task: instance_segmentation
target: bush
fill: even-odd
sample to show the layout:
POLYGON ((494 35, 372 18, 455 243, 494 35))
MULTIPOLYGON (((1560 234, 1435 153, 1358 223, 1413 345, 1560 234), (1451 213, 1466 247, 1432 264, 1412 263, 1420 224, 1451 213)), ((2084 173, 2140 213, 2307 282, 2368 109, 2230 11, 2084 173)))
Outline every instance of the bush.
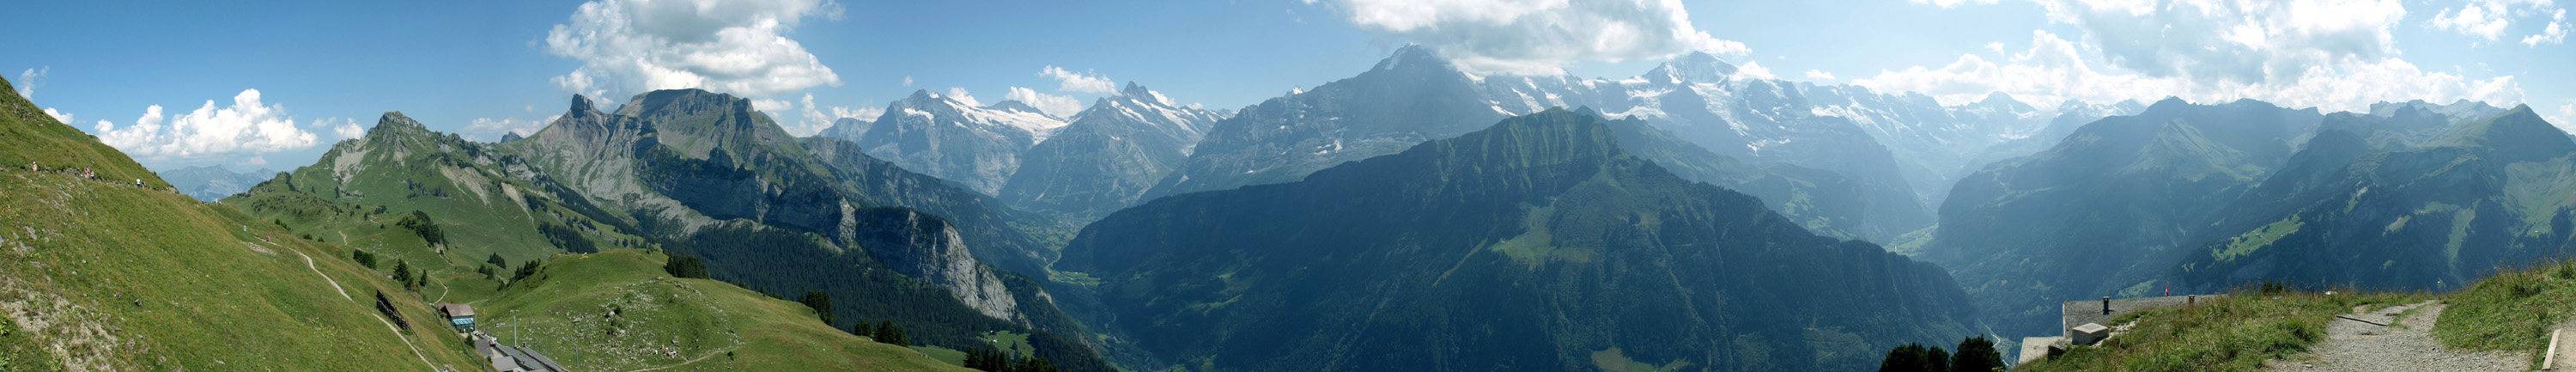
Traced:
POLYGON ((1909 343, 1895 348, 1883 359, 1879 372, 1951 372, 1949 353, 1937 347, 1929 347, 1916 343, 1909 343))

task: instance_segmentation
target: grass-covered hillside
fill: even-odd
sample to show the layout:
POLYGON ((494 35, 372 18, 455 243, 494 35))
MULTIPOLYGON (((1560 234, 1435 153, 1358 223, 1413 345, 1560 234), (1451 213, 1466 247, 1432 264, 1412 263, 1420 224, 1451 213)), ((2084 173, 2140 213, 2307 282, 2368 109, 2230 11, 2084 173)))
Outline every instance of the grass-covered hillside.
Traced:
POLYGON ((513 284, 493 298, 475 303, 484 320, 484 328, 508 343, 530 345, 561 362, 586 369, 622 371, 652 368, 667 371, 866 370, 965 370, 904 347, 875 342, 822 323, 807 305, 778 299, 713 280, 673 278, 661 269, 669 257, 652 251, 628 249, 589 254, 560 255, 544 262, 530 279, 513 284))
POLYGON ((0 134, 0 159, 19 164, 0 170, 0 371, 109 370, 177 370, 392 371, 463 370, 477 365, 460 346, 462 340, 435 327, 428 307, 394 282, 339 258, 346 250, 333 245, 299 239, 270 224, 226 208, 213 207, 173 192, 127 157, 46 116, 19 114, 35 108, 11 90, 0 88, 0 134), (376 314, 374 295, 383 291, 412 327, 399 329, 376 314), (29 160, 47 168, 94 167, 98 180, 55 171, 29 172, 29 160), (134 188, 132 178, 143 178, 151 188, 134 188))
MULTIPOLYGON (((2492 275, 2460 291, 2442 294, 2369 292, 2330 295, 2287 290, 2279 286, 2269 291, 2247 288, 2232 296, 2193 307, 2145 310, 2120 316, 2108 324, 2135 324, 2135 328, 2097 347, 2077 347, 2062 356, 2018 367, 2016 371, 2251 371, 2266 370, 2266 361, 2282 359, 2280 366, 2307 362, 2329 337, 2328 326, 2361 306, 2371 309, 2435 300, 2444 305, 2429 331, 2432 338, 2451 352, 2500 352, 2526 354, 2529 368, 2537 368, 2552 329, 2569 326, 2576 317, 2576 296, 2576 262, 2559 262, 2492 275)), ((2403 366, 2354 366, 2402 371, 2403 366)), ((2439 359, 2443 356, 2409 355, 2416 359, 2439 359)), ((2407 309, 2406 314, 2420 315, 2426 311, 2407 309)))

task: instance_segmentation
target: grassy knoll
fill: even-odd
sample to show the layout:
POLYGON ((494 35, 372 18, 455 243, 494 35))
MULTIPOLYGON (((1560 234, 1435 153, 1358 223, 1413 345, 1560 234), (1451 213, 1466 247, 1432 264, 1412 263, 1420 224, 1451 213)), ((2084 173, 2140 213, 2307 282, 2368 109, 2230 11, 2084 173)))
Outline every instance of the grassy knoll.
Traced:
POLYGON ((2432 296, 2427 294, 2349 294, 2327 295, 2281 291, 2247 291, 2192 307, 2146 310, 2119 316, 2112 324, 2137 323, 2134 329, 2097 347, 2078 347, 2059 357, 2022 366, 2015 371, 2263 371, 2264 361, 2302 352, 2327 337, 2326 325, 2334 315, 2350 313, 2355 306, 2387 306, 2419 302, 2432 296))
POLYGON ((530 345, 571 367, 595 370, 628 370, 663 367, 665 371, 804 370, 964 370, 910 349, 874 342, 819 322, 810 308, 712 280, 671 278, 661 268, 667 257, 650 251, 626 249, 590 254, 563 254, 543 262, 538 274, 507 287, 490 300, 477 304, 487 330, 509 343, 530 345))
POLYGON ((2531 362, 2536 366, 2542 356, 2538 351, 2546 347, 2551 329, 2568 323, 2571 316, 2576 316, 2576 260, 2538 266, 2530 269, 2496 274, 2463 291, 2450 295, 2442 318, 2433 331, 2435 338, 2447 346, 2475 350, 2501 350, 2532 351, 2531 362))

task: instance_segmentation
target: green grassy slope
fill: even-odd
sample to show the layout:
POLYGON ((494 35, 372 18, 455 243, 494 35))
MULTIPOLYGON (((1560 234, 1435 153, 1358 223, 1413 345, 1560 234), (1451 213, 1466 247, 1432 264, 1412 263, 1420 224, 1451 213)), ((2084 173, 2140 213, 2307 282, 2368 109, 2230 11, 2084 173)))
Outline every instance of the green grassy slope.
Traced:
POLYGON ((497 297, 476 304, 483 315, 484 329, 509 343, 529 345, 568 365, 601 370, 626 370, 662 367, 666 371, 808 370, 965 370, 903 347, 873 342, 819 322, 810 308, 712 280, 671 278, 661 268, 667 256, 644 250, 615 250, 588 255, 561 255, 547 261, 531 279, 511 285, 497 297))
POLYGON ((170 185, 120 152, 98 141, 76 128, 64 124, 47 115, 36 105, 15 93, 14 85, 0 79, 0 88, 12 93, 0 96, 0 143, 9 147, 0 153, 0 166, 17 167, 23 171, 31 162, 49 168, 89 167, 93 169, 99 179, 132 181, 140 178, 148 186, 167 189, 170 185))
POLYGON ((2122 315, 2111 324, 2137 323, 2134 329, 2097 347, 2077 347, 2060 357, 2017 367, 2014 371, 2265 371, 2265 361, 2303 352, 2327 338, 2327 324, 2335 315, 2350 313, 2355 306, 2381 307, 2419 302, 2430 295, 2398 293, 2325 295, 2310 293, 2268 293, 2241 290, 2234 295, 2193 307, 2145 310, 2122 315))
MULTIPOLYGON (((339 259, 346 251, 331 245, 294 238, 278 228, 225 208, 212 208, 176 193, 19 168, 0 170, 0 313, 1 325, 0 370, 163 370, 418 371, 476 366, 459 345, 462 340, 420 321, 432 316, 424 302, 400 292, 398 284, 339 259), (383 289, 414 327, 398 331, 377 317, 371 296, 383 289)), ((125 156, 43 116, 0 115, 0 159, 35 159, 99 165, 101 177, 153 177, 125 156)), ((0 111, 16 112, 33 107, 13 92, 0 97, 0 111)))

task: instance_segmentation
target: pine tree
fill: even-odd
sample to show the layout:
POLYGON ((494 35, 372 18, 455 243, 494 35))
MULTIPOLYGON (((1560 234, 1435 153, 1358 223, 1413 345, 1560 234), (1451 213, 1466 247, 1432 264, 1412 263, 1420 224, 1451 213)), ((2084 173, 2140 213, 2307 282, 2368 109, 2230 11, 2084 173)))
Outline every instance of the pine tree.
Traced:
POLYGON ((1978 336, 1965 339, 1957 345, 1957 350, 1955 356, 1952 360, 1952 370, 1958 372, 1985 372, 2000 371, 2005 368, 2001 353, 1996 349, 1992 340, 1982 336, 1978 336))
POLYGON ((1951 367, 1949 361, 1950 353, 1937 347, 1927 347, 1918 343, 1910 343, 1892 349, 1882 362, 1879 372, 1951 372, 1951 367))
POLYGON ((827 324, 834 324, 834 308, 828 293, 820 291, 808 291, 800 301, 800 302, 812 309, 816 312, 820 320, 827 324))
POLYGON ((508 267, 507 261, 496 253, 492 253, 487 261, 494 266, 504 268, 508 267))

